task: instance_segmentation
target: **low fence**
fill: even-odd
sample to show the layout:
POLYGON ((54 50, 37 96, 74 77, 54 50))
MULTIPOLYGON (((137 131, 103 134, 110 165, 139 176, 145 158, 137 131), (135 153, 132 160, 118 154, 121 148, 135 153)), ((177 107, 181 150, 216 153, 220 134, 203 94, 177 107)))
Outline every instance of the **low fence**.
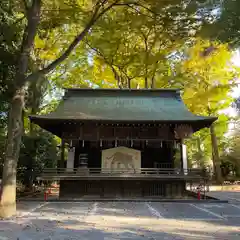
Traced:
POLYGON ((127 177, 132 178, 136 177, 141 178, 151 177, 166 178, 208 178, 208 174, 201 169, 189 169, 167 168, 150 168, 128 169, 116 169, 94 168, 75 168, 71 169, 61 168, 47 168, 37 175, 39 180, 46 179, 51 179, 51 177, 54 179, 69 178, 73 177, 75 178, 80 177, 78 178, 85 177, 99 177, 97 178, 106 177, 127 177))

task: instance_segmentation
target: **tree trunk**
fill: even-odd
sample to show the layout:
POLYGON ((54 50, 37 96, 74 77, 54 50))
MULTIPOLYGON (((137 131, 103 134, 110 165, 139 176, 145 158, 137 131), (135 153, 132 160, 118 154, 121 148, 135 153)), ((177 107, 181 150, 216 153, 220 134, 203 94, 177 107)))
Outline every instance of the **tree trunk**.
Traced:
POLYGON ((145 82, 144 86, 145 84, 145 89, 148 89, 148 79, 146 75, 145 77, 144 84, 145 82))
POLYGON ((16 210, 16 177, 17 163, 19 155, 23 126, 22 117, 22 112, 24 105, 24 93, 25 95, 24 86, 27 81, 35 80, 38 76, 47 74, 61 63, 68 57, 78 44, 88 33, 97 20, 113 7, 118 5, 118 0, 115 1, 107 6, 104 6, 107 1, 98 1, 94 12, 91 19, 81 33, 79 33, 62 55, 43 69, 26 77, 26 72, 27 74, 29 56, 32 49, 35 36, 40 19, 40 12, 42 0, 32 0, 31 3, 27 10, 27 17, 28 21, 23 36, 22 44, 17 66, 17 70, 15 80, 16 91, 13 97, 9 114, 8 133, 6 145, 6 158, 5 156, 2 184, 2 194, 0 202, 0 217, 6 217, 15 214, 16 210), (104 8, 101 12, 99 11, 102 6, 104 8))
POLYGON ((155 80, 154 75, 151 80, 151 89, 155 89, 155 80))
POLYGON ((6 154, 4 162, 3 174, 2 181, 2 194, 0 202, 0 217, 8 217, 14 215, 16 212, 16 179, 17 163, 19 156, 21 140, 23 129, 22 112, 23 112, 25 97, 25 91, 24 86, 26 82, 26 73, 28 69, 28 62, 31 50, 32 50, 33 44, 40 18, 41 0, 32 0, 32 4, 27 10, 27 16, 28 22, 24 31, 21 48, 20 54, 18 60, 17 69, 15 79, 15 92, 11 103, 10 108, 8 119, 8 131, 6 145, 6 154))
POLYGON ((22 112, 24 104, 24 100, 25 92, 23 87, 16 91, 14 95, 11 103, 10 110, 8 118, 8 133, 6 141, 6 155, 4 163, 2 183, 2 193, 0 203, 0 217, 8 217, 14 215, 16 211, 16 183, 17 163, 19 156, 21 140, 23 128, 22 116, 22 112))
POLYGON ((203 155, 202 149, 201 146, 201 142, 200 137, 197 137, 196 139, 198 151, 198 156, 199 158, 197 159, 198 163, 201 168, 204 168, 205 166, 203 155))
POLYGON ((215 129, 213 123, 210 128, 210 132, 212 145, 212 152, 213 164, 215 172, 216 182, 218 183, 222 183, 222 177, 220 165, 220 160, 218 148, 217 139, 215 132, 215 129))

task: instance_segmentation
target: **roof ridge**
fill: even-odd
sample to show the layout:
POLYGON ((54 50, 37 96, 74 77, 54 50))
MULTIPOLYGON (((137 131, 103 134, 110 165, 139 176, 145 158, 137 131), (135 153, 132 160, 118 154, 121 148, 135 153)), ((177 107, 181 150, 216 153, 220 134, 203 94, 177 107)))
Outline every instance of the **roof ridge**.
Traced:
POLYGON ((179 88, 165 88, 149 89, 131 89, 127 89, 111 88, 62 88, 66 91, 115 91, 132 92, 130 91, 137 92, 159 92, 163 91, 177 92, 182 90, 179 88))

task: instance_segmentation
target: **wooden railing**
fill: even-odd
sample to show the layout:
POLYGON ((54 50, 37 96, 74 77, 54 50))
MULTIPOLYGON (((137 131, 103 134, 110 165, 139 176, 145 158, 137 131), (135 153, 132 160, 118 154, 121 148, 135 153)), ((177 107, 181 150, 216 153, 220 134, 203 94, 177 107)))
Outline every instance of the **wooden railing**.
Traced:
POLYGON ((207 173, 200 169, 189 169, 167 168, 153 168, 127 169, 115 169, 93 168, 75 168, 71 169, 61 168, 46 168, 42 172, 38 174, 38 179, 55 178, 70 178, 93 177, 100 177, 98 178, 107 177, 128 177, 132 178, 137 177, 143 178, 150 177, 158 177, 162 178, 167 177, 165 178, 172 177, 187 177, 185 178, 194 177, 199 177, 203 178, 207 177, 207 173))

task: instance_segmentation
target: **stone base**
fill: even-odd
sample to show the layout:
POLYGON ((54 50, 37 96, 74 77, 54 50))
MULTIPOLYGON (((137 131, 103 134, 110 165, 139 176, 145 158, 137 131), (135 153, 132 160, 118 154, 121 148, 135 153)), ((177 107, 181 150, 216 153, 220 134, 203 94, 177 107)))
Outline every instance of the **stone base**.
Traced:
POLYGON ((16 215, 16 202, 12 203, 10 203, 2 204, 0 202, 0 218, 6 218, 16 215))
POLYGON ((128 198, 155 197, 173 199, 177 198, 181 199, 186 196, 185 181, 181 180, 168 181, 150 180, 99 180, 60 180, 60 186, 59 197, 62 198, 80 198, 84 196, 97 196, 105 198, 113 198, 115 197, 128 198))

